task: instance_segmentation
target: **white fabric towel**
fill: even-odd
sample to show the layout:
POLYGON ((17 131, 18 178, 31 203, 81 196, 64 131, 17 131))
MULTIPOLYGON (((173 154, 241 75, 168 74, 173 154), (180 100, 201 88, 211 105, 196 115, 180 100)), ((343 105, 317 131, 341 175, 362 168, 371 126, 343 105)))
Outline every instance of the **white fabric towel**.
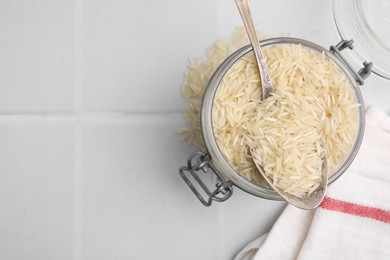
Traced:
POLYGON ((367 110, 366 117, 366 128, 362 145, 358 154, 351 166, 336 182, 329 186, 325 199, 317 209, 309 211, 301 210, 289 205, 285 209, 268 234, 262 236, 249 244, 236 256, 235 260, 283 259, 390 259, 390 118, 378 108, 372 107, 367 110))

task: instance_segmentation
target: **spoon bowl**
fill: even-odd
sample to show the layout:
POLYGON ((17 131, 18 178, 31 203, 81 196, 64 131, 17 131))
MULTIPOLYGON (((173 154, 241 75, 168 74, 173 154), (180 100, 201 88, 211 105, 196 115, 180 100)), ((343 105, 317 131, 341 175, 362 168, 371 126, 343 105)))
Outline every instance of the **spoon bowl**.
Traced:
POLYGON ((327 162, 327 158, 325 155, 322 159, 322 166, 321 168, 322 172, 320 184, 312 193, 302 198, 300 198, 289 193, 284 191, 273 184, 273 180, 268 176, 266 174, 263 168, 260 164, 256 162, 254 153, 251 147, 250 152, 256 166, 256 167, 268 184, 283 198, 288 202, 293 205, 299 208, 307 210, 317 208, 322 201, 325 195, 328 184, 328 180, 327 169, 328 171, 327 162))

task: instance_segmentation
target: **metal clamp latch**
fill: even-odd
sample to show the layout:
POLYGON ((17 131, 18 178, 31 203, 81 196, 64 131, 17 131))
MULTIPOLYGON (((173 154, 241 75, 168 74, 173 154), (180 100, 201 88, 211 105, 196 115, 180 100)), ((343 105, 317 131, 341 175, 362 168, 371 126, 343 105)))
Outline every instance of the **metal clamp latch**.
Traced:
POLYGON ((366 61, 362 63, 364 67, 357 72, 355 71, 349 63, 340 52, 346 48, 348 48, 352 50, 354 48, 353 44, 354 40, 350 39, 352 40, 343 40, 339 42, 336 46, 330 46, 330 51, 338 57, 350 70, 353 74, 359 85, 363 85, 364 83, 364 79, 368 77, 371 73, 371 71, 373 64, 372 62, 368 62, 366 61))
POLYGON ((200 151, 195 151, 189 158, 187 162, 187 166, 184 166, 179 169, 180 174, 184 180, 201 202, 206 206, 210 206, 213 200, 220 202, 227 200, 231 196, 233 192, 232 181, 226 181, 224 178, 211 163, 211 159, 210 155, 200 151), (215 190, 211 192, 205 184, 200 178, 198 174, 199 172, 206 173, 210 171, 210 172, 214 173, 217 178, 217 182, 215 190), (199 192, 188 177, 187 178, 186 172, 190 173, 196 182, 197 182, 207 195, 208 197, 207 199, 203 198, 199 192))

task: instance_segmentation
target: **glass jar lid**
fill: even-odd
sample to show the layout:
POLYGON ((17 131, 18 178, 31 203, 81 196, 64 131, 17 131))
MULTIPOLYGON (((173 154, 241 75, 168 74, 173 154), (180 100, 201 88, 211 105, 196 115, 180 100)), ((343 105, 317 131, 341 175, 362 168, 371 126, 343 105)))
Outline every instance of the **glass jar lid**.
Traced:
POLYGON ((374 1, 366 0, 333 0, 333 12, 336 25, 339 33, 343 39, 347 40, 354 39, 354 43, 355 49, 352 53, 352 57, 356 62, 360 63, 366 60, 373 62, 373 66, 372 71, 383 78, 390 79, 390 0, 378 0, 374 1))

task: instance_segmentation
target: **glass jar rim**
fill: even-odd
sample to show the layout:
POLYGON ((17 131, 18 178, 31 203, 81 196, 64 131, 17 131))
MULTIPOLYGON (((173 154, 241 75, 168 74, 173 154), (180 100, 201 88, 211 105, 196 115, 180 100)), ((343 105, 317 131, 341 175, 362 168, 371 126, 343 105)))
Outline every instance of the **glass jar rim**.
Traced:
MULTIPOLYGON (((234 63, 253 50, 250 45, 246 45, 232 54, 226 59, 222 63, 214 73, 207 85, 203 98, 201 108, 201 130, 205 146, 212 159, 213 164, 220 172, 224 177, 233 182, 236 186, 253 195, 264 198, 274 200, 283 200, 274 190, 259 186, 246 179, 236 172, 225 159, 217 144, 214 134, 212 120, 212 109, 215 96, 219 85, 225 74, 234 63)), ((355 141, 348 156, 342 164, 341 164, 333 175, 329 176, 329 185, 336 180, 343 174, 350 165, 356 156, 361 144, 363 137, 365 121, 365 112, 363 98, 356 80, 348 69, 339 59, 326 49, 309 41, 301 39, 286 37, 279 37, 277 38, 272 38, 260 41, 262 47, 278 44, 300 44, 305 47, 311 49, 320 53, 324 52, 346 75, 355 91, 356 98, 359 105, 359 126, 355 141)))

